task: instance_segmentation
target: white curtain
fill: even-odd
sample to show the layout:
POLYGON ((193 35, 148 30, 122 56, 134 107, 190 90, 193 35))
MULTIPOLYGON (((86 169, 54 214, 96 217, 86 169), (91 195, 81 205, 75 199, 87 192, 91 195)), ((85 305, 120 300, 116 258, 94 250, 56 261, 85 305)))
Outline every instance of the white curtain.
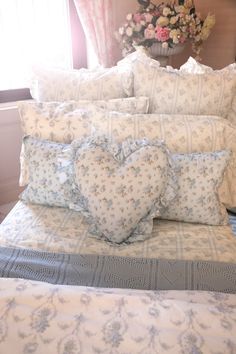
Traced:
POLYGON ((54 66, 66 68, 72 67, 72 62, 70 28, 68 5, 68 0, 0 0, 0 46, 1 50, 0 61, 0 90, 10 89, 22 87, 27 87, 29 78, 30 70, 32 65, 43 64, 49 66, 54 66))
POLYGON ((87 38, 90 42, 97 56, 99 62, 102 66, 107 67, 113 66, 115 62, 114 57, 114 47, 115 43, 114 34, 114 27, 112 5, 112 0, 74 0, 78 14, 87 38))

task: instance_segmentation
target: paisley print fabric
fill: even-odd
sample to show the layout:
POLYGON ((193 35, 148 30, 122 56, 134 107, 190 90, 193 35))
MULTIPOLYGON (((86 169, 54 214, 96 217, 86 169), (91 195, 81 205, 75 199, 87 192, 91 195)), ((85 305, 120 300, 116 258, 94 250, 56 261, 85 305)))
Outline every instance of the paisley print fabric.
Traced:
POLYGON ((33 98, 38 101, 62 101, 86 99, 93 100, 120 98, 134 95, 133 94, 133 77, 131 69, 127 66, 120 66, 107 69, 90 70, 86 69, 74 70, 46 69, 48 68, 35 68, 33 74, 30 91, 33 98))
POLYGON ((235 322, 236 312, 236 296, 232 294, 225 294, 213 292, 189 291, 145 291, 137 290, 101 289, 85 287, 51 285, 51 284, 19 279, 0 279, 0 306, 1 324, 0 353, 15 353, 22 354, 31 353, 40 354, 46 352, 55 354, 76 353, 86 354, 91 353, 117 353, 121 354, 130 353, 134 354, 143 353, 155 354, 160 353, 177 354, 202 353, 206 354, 231 353, 236 352, 236 326, 235 322))
POLYGON ((150 98, 150 113, 171 114, 217 115, 223 117, 227 117, 228 113, 231 108, 232 101, 236 90, 236 72, 226 70, 207 72, 200 74, 194 74, 176 70, 170 70, 158 67, 154 60, 148 57, 144 53, 139 53, 136 60, 132 64, 134 76, 134 96, 146 96, 150 98))
POLYGON ((112 255, 145 258, 157 258, 189 260, 200 260, 226 262, 236 263, 236 240, 229 225, 225 226, 212 226, 165 220, 154 219, 153 226, 152 237, 140 242, 135 242, 128 244, 116 244, 92 237, 89 230, 90 226, 84 215, 80 212, 64 208, 25 203, 20 200, 0 226, 0 246, 24 248, 52 252, 68 253, 89 254, 112 255))
POLYGON ((61 185, 61 178, 63 177, 58 169, 58 159, 63 150, 66 149, 66 152, 70 155, 72 154, 68 145, 55 143, 47 141, 43 141, 29 137, 28 137, 23 140, 24 151, 28 164, 28 170, 29 184, 23 192, 20 197, 24 201, 40 204, 44 204, 52 206, 59 206, 64 207, 69 206, 69 203, 75 198, 71 186, 71 182, 68 176, 66 182, 61 185))
POLYGON ((92 232, 112 242, 119 243, 126 241, 131 242, 144 239, 151 236, 152 230, 152 221, 153 217, 159 215, 162 207, 167 205, 174 197, 176 188, 174 171, 171 165, 171 161, 168 152, 163 143, 157 141, 151 143, 147 141, 126 141, 121 145, 109 143, 106 137, 90 138, 81 145, 81 141, 72 143, 73 148, 78 144, 74 165, 74 176, 78 191, 79 199, 78 205, 73 203, 69 207, 84 211, 88 216, 92 232))
POLYGON ((167 208, 161 216, 165 219, 179 220, 181 221, 215 225, 228 224, 228 217, 225 207, 219 202, 218 190, 223 178, 224 171, 229 161, 231 155, 229 151, 220 151, 218 152, 195 154, 172 155, 178 169, 177 173, 178 177, 178 191, 176 197, 167 208))

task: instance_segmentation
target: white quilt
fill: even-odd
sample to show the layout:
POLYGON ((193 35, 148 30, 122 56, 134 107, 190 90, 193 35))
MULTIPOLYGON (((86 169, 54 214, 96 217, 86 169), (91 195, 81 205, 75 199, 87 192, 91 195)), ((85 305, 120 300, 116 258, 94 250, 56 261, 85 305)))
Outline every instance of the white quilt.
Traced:
POLYGON ((6 279, 0 278, 0 353, 22 353, 79 354, 101 353, 126 354, 141 353, 139 354, 166 353, 180 354, 199 353, 209 354, 217 353, 232 354, 236 352, 236 295, 206 292, 166 291, 147 291, 103 289, 67 286, 57 286, 45 283, 15 279, 6 279))

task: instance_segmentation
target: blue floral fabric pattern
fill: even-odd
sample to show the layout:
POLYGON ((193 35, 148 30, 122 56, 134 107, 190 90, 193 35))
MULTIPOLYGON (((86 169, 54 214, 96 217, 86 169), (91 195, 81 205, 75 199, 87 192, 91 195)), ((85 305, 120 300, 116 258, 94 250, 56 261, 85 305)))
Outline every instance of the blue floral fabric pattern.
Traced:
POLYGON ((61 101, 75 100, 77 101, 83 99, 95 100, 119 98, 130 96, 133 94, 133 76, 131 68, 126 65, 121 65, 108 68, 100 68, 96 70, 81 69, 79 70, 67 70, 44 68, 34 68, 30 87, 30 91, 33 98, 38 101, 61 101))
POLYGON ((228 218, 226 210, 224 206, 219 199, 218 190, 222 182, 225 170, 229 162, 231 155, 230 151, 220 151, 208 153, 178 154, 172 155, 177 167, 178 182, 179 188, 176 198, 171 203, 162 214, 162 218, 173 220, 214 225, 224 225, 228 223, 228 218))
POLYGON ((216 354, 221 353, 228 354, 236 352, 236 295, 204 291, 143 291, 123 289, 107 289, 71 286, 59 286, 46 283, 16 279, 0 279, 0 312, 1 320, 0 353, 35 354, 49 353, 54 354, 94 354, 103 353, 126 354, 155 354, 159 353, 174 354, 216 354))
POLYGON ((189 260, 200 260, 236 263, 236 238, 234 236, 230 225, 222 226, 213 226, 176 221, 162 220, 158 218, 154 219, 152 233, 152 237, 141 242, 125 243, 119 245, 93 237, 89 231, 90 226, 85 217, 81 212, 59 207, 52 207, 19 201, 12 211, 8 215, 0 225, 0 247, 28 248, 41 251, 63 253, 93 254, 119 256, 126 257, 174 259, 189 260))
POLYGON ((20 197, 24 201, 52 206, 68 207, 70 202, 74 198, 69 175, 66 176, 67 181, 63 185, 65 171, 69 173, 69 170, 61 167, 62 170, 59 169, 59 164, 58 160, 61 152, 68 154, 69 158, 72 158, 72 150, 70 149, 70 145, 55 143, 49 141, 41 140, 30 137, 26 137, 23 141, 24 148, 24 152, 28 162, 29 176, 29 184, 23 192, 20 197))
POLYGON ((71 203, 70 208, 77 210, 82 210, 87 216, 91 225, 91 232, 114 243, 131 242, 145 239, 151 236, 153 224, 153 217, 159 215, 162 207, 167 205, 174 198, 176 185, 174 171, 171 166, 170 156, 163 142, 156 141, 151 143, 145 140, 139 141, 126 141, 121 145, 110 142, 106 137, 95 137, 87 139, 82 145, 80 141, 72 143, 73 148, 77 150, 74 165, 74 175, 79 203, 71 203))
POLYGON ((149 113, 171 114, 214 115, 226 118, 231 108, 232 102, 234 95, 236 84, 236 78, 235 71, 231 70, 209 71, 199 74, 180 71, 170 68, 159 67, 156 61, 150 58, 143 53, 139 52, 135 60, 133 60, 132 67, 134 75, 134 94, 136 97, 141 96, 146 96, 150 98, 149 113))

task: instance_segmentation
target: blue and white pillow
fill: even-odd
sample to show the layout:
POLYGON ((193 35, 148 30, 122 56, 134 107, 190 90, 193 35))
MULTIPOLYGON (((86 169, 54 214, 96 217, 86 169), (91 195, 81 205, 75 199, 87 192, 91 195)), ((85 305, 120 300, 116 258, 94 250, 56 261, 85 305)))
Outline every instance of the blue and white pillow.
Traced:
POLYGON ((41 140, 27 136, 23 141, 25 157, 27 158, 29 177, 29 184, 20 196, 20 199, 24 201, 38 204, 42 204, 51 206, 68 207, 74 197, 71 180, 71 168, 69 164, 65 165, 60 165, 60 156, 63 151, 63 156, 67 156, 70 162, 73 156, 73 151, 70 145, 51 142, 46 140, 41 140))
POLYGON ((83 211, 91 226, 90 231, 98 237, 115 243, 130 242, 143 240, 151 236, 153 224, 153 218, 160 215, 161 209, 165 206, 174 198, 176 186, 175 176, 170 156, 163 142, 158 141, 136 140, 125 141, 121 144, 110 143, 106 137, 88 138, 82 145, 78 142, 71 143, 75 149, 78 144, 74 165, 74 176, 77 187, 77 193, 80 197, 77 203, 71 203, 70 208, 83 211))
POLYGON ((229 162, 231 155, 231 151, 215 151, 217 152, 184 154, 176 154, 172 155, 177 167, 178 184, 179 188, 176 198, 173 200, 162 214, 161 218, 172 220, 213 225, 224 225, 228 223, 228 217, 226 209, 219 199, 218 190, 223 180, 224 172, 229 162))

